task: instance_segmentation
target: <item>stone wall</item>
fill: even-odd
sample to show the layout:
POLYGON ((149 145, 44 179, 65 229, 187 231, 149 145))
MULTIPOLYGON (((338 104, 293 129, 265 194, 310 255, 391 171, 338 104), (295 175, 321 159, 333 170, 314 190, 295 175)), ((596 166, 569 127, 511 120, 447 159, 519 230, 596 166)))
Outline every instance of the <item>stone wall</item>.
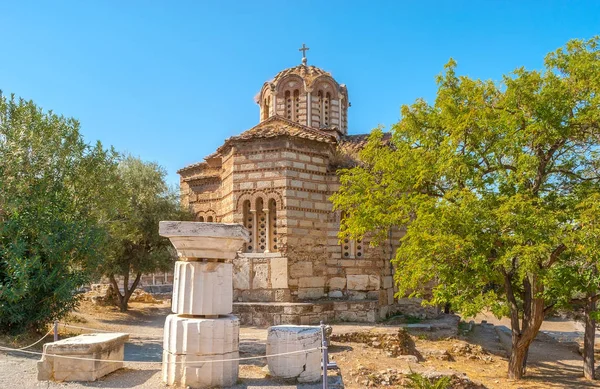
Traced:
POLYGON ((321 320, 327 323, 336 322, 373 322, 386 317, 386 313, 383 312, 377 301, 358 301, 354 302, 342 301, 316 301, 308 303, 254 303, 240 302, 234 303, 234 313, 240 318, 241 324, 246 325, 262 326, 286 324, 305 325, 318 325, 321 320))
MULTIPOLYGON (((271 227, 277 243, 267 247, 269 252, 256 252, 256 246, 234 260, 234 302, 284 303, 329 300, 378 305, 377 311, 366 316, 357 312, 356 319, 365 321, 386 316, 396 310, 395 291, 390 260, 404 231, 393 231, 389 240, 379 247, 370 247, 369 236, 360 241, 339 241, 340 212, 334 212, 329 198, 339 187, 339 180, 334 168, 330 164, 330 158, 334 153, 333 145, 299 138, 281 136, 247 142, 237 142, 221 152, 221 156, 208 158, 206 162, 182 173, 182 199, 199 215, 214 214, 214 221, 240 223, 252 231, 253 226, 245 218, 243 206, 246 201, 254 207, 260 197, 265 203, 273 199, 276 203, 276 220, 271 227), (213 177, 218 173, 218 185, 198 185, 208 177, 213 177)), ((256 229, 254 237, 256 245, 261 237, 256 229)), ((337 319, 341 315, 331 308, 332 315, 337 319)), ((314 316, 318 312, 306 313, 314 316)))

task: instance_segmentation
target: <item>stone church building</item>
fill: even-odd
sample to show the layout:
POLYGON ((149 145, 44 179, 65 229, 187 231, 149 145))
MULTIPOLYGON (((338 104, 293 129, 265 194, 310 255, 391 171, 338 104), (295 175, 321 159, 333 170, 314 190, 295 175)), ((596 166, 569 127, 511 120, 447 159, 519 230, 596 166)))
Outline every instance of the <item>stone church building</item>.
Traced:
POLYGON ((213 153, 205 157, 203 161, 179 169, 182 202, 193 211, 200 222, 242 223, 251 233, 251 240, 234 261, 234 309, 244 324, 264 325, 281 324, 314 324, 322 320, 374 322, 400 310, 411 313, 422 310, 417 302, 394 298, 393 270, 390 261, 400 236, 400 231, 391 234, 389 242, 379 247, 370 247, 368 241, 338 240, 341 214, 333 211, 329 198, 339 187, 338 169, 352 165, 356 160, 357 151, 365 144, 368 134, 348 135, 348 110, 350 106, 348 88, 333 78, 331 74, 317 67, 308 65, 305 56, 300 65, 281 71, 271 80, 264 83, 256 99, 259 109, 259 121, 256 126, 228 139, 213 153))

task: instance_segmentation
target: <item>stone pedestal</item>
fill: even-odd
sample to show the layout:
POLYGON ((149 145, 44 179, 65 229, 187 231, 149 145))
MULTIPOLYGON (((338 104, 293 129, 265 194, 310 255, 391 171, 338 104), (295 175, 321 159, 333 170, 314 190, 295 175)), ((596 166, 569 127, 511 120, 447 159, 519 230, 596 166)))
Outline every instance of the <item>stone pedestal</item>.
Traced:
POLYGON ((105 375, 123 367, 124 351, 124 344, 129 338, 129 334, 119 333, 95 333, 91 334, 85 334, 46 344, 44 346, 42 359, 38 363, 38 380, 75 381, 94 381, 105 375), (56 357, 50 355, 59 355, 65 357, 56 357), (67 357, 82 358, 78 359, 67 358, 67 357))
MULTIPOLYGON (((317 348, 322 344, 321 331, 320 327, 307 326, 296 326, 283 325, 269 327, 268 332, 266 351, 268 355, 278 354, 310 349, 317 348)), ((267 358, 269 371, 272 376, 284 378, 297 378, 299 382, 315 382, 319 380, 321 376, 321 363, 320 352, 318 349, 308 352, 272 357, 267 358)))
POLYGON ((233 285, 232 264, 224 261, 234 259, 237 251, 250 239, 248 232, 242 225, 230 224, 183 222, 160 222, 159 231, 162 236, 168 237, 176 248, 181 261, 177 261, 175 266, 172 309, 174 313, 166 318, 164 330, 162 380, 169 385, 177 385, 195 388, 205 388, 219 386, 232 386, 237 382, 239 367, 239 319, 232 315, 233 285))

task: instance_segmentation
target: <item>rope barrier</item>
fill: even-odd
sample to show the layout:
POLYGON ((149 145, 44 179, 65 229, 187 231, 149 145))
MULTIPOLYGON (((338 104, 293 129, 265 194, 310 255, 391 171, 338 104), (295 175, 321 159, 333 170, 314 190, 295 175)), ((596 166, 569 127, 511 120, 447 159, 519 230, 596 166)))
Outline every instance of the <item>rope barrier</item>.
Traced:
MULTIPOLYGON (((92 358, 75 357, 66 355, 50 354, 46 354, 39 352, 28 351, 0 346, 0 350, 25 353, 29 354, 68 359, 90 361, 98 361, 116 363, 125 363, 148 364, 162 364, 162 361, 144 361, 108 360, 92 358)), ((307 353, 312 351, 321 350, 321 347, 310 348, 312 349, 294 351, 283 353, 251 357, 246 357, 234 359, 211 360, 184 362, 172 362, 175 364, 200 364, 207 363, 228 362, 250 360, 297 354, 302 353, 307 353)))
POLYGON ((43 336, 40 339, 33 343, 27 346, 20 348, 14 350, 20 351, 24 350, 33 346, 34 346, 39 343, 54 331, 51 329, 43 336))
MULTIPOLYGON (((59 323, 60 326, 71 328, 84 330, 96 332, 113 333, 118 331, 105 330, 99 329, 90 328, 86 327, 76 326, 64 323, 59 323)), ((148 337, 161 338, 162 340, 162 335, 151 334, 129 333, 131 337, 132 336, 139 336, 148 337)))

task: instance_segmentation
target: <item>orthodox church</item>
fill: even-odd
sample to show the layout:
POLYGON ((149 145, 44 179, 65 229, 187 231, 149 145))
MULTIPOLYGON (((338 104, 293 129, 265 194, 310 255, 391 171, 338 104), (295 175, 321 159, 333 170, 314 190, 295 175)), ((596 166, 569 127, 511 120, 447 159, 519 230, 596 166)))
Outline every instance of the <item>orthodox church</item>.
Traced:
POLYGON ((199 162, 178 170, 182 202, 192 210, 200 222, 241 223, 251 232, 251 240, 234 261, 234 310, 244 324, 261 325, 292 324, 315 324, 321 321, 356 321, 373 322, 399 311, 412 314, 425 312, 417 301, 394 298, 393 268, 390 262, 402 231, 391 232, 387 244, 370 248, 368 240, 340 240, 338 236, 341 214, 333 210, 329 198, 339 187, 338 169, 356 164, 357 152, 365 145, 368 134, 348 135, 349 94, 346 85, 338 83, 328 71, 307 64, 306 47, 302 45, 302 64, 281 71, 263 85, 256 99, 259 109, 259 124, 224 141, 222 146, 199 162))

